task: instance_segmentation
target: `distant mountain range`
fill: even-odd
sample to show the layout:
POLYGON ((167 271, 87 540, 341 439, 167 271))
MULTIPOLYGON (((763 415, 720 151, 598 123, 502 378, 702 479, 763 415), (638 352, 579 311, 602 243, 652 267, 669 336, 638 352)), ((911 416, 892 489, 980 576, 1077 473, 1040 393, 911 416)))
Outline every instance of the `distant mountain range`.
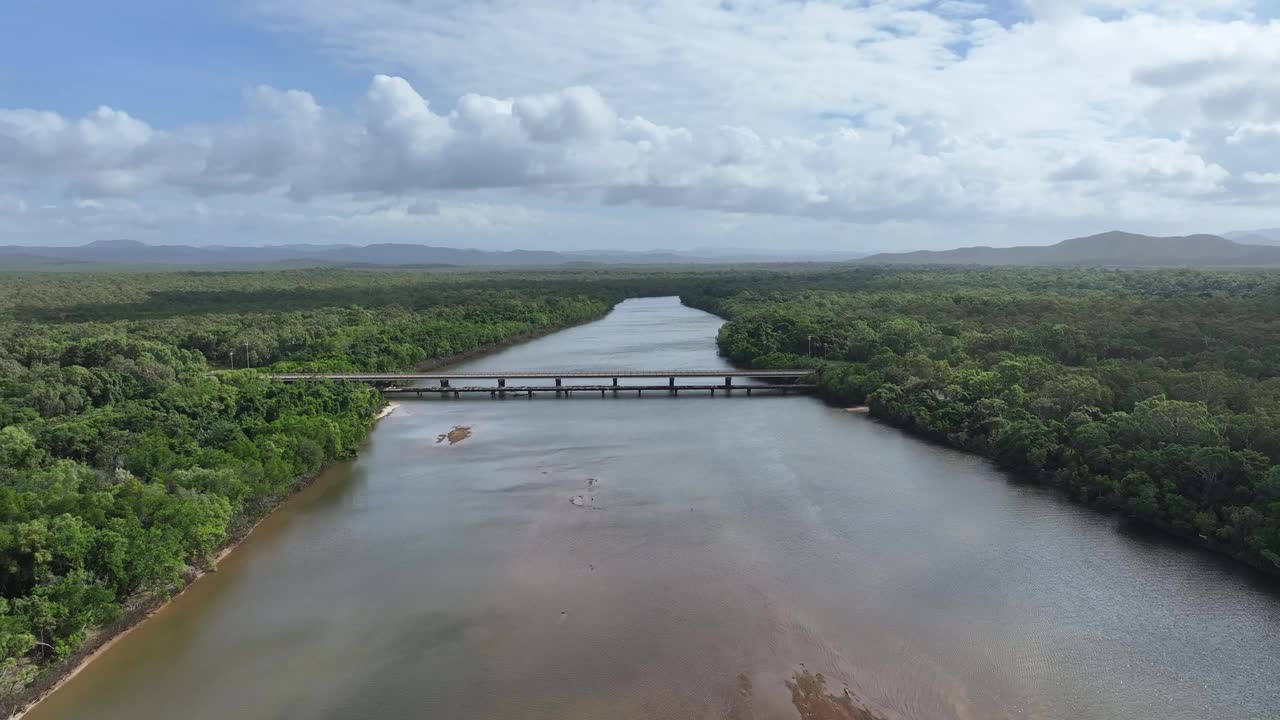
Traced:
POLYGON ((981 246, 942 251, 922 251, 871 255, 857 262, 870 264, 963 264, 986 265, 1138 267, 1280 266, 1280 246, 1238 243, 1224 237, 1208 234, 1172 237, 1154 237, 1114 231, 1097 235, 1066 240, 1049 246, 1024 246, 997 248, 981 246))
POLYGON ((153 245, 131 240, 105 240, 72 247, 0 246, 0 269, 61 270, 103 267, 278 268, 303 267, 543 267, 597 265, 650 265, 773 262, 853 261, 870 264, 938 264, 1144 267, 1280 266, 1280 229, 1228 233, 1229 237, 1206 234, 1174 237, 1154 237, 1116 231, 1063 241, 1049 246, 969 247, 950 250, 876 254, 862 257, 857 253, 794 253, 747 250, 699 249, 691 251, 607 251, 561 252, 534 250, 488 251, 411 244, 333 245, 302 244, 252 247, 220 246, 153 245))
POLYGON ((1226 233, 1222 236, 1239 243, 1261 245, 1280 245, 1280 228, 1271 228, 1269 229, 1263 229, 1243 231, 1237 231, 1226 233))
POLYGON ((670 251, 646 252, 618 252, 614 251, 564 252, 520 250, 506 251, 485 251, 410 244, 336 245, 288 245, 249 247, 217 246, 153 245, 131 240, 104 240, 71 247, 0 246, 0 266, 9 269, 71 269, 98 265, 133 266, 236 267, 240 266, 309 267, 323 266, 342 267, 413 267, 458 266, 515 267, 597 264, 665 264, 808 261, 820 260, 839 261, 858 257, 860 253, 761 253, 757 251, 711 250, 694 253, 670 251))

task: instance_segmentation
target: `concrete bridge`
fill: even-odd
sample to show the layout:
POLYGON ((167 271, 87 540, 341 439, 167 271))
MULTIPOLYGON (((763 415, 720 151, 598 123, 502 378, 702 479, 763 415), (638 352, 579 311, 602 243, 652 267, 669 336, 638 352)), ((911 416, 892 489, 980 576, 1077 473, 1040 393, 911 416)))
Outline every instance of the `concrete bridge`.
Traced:
POLYGON ((434 395, 459 397, 465 393, 488 393, 491 397, 522 396, 532 397, 537 393, 552 393, 569 398, 573 393, 599 392, 601 397, 634 391, 639 396, 646 392, 660 392, 675 396, 682 391, 708 393, 713 396, 719 391, 728 394, 738 389, 750 397, 753 393, 796 394, 813 392, 817 386, 804 382, 814 371, 806 369, 729 370, 690 370, 667 369, 663 370, 504 370, 492 371, 405 373, 272 373, 267 377, 284 382, 299 382, 319 380, 369 382, 386 394, 434 395), (768 384, 734 385, 734 378, 766 380, 768 384), (531 380, 554 381, 552 385, 527 383, 509 384, 510 380, 531 380), (666 378, 666 383, 652 382, 666 378), (608 384, 591 380, 608 380, 608 384), (490 384, 473 384, 487 380, 490 384))

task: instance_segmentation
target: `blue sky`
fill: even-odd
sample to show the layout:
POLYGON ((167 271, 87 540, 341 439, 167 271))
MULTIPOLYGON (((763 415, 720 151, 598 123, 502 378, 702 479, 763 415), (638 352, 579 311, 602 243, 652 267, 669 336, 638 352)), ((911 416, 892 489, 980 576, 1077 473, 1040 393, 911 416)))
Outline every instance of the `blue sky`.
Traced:
POLYGON ((73 244, 115 236, 158 242, 442 242, 479 247, 630 248, 697 246, 858 250, 1043 242, 1115 228, 1156 233, 1211 232, 1280 225, 1280 3, 1269 0, 1017 0, 1000 2, 781 0, 422 0, 195 2, 46 0, 5 4, 0 21, 10 31, 0 46, 0 243, 73 244))
POLYGON ((304 87, 325 103, 349 104, 365 90, 369 74, 331 61, 324 52, 296 38, 255 24, 238 3, 169 2, 158 0, 115 0, 101 3, 66 0, 9 3, 3 11, 8 31, 0 49, 0 97, 6 105, 48 109, 74 117, 103 104, 127 109, 161 127, 222 121, 234 117, 241 108, 244 89, 261 84, 287 88, 304 87))

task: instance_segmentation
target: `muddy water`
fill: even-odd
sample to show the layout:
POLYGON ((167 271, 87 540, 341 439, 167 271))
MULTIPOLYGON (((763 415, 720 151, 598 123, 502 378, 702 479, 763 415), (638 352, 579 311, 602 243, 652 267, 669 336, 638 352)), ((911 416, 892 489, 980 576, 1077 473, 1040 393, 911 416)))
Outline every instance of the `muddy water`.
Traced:
MULTIPOLYGON (((378 427, 358 461, 337 467, 266 523, 223 567, 106 654, 31 716, 39 720, 281 719, 794 718, 1280 718, 1280 594, 1214 558, 1124 532, 1113 521, 1009 481, 982 460, 919 442, 867 419, 805 398, 585 397, 407 401, 378 427), (455 428, 470 429, 464 442, 436 442, 455 428)), ((468 368, 721 366, 712 342, 719 321, 667 298, 624 302, 607 318, 469 364, 468 368)))

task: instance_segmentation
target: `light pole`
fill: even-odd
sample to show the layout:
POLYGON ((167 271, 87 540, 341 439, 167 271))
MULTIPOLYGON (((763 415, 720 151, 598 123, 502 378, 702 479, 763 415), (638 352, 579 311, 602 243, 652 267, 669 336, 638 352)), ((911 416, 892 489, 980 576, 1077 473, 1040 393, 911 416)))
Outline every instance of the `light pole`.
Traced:
POLYGON ((807 335, 808 347, 808 356, 811 357, 812 355, 812 341, 815 336, 813 335, 807 335))

